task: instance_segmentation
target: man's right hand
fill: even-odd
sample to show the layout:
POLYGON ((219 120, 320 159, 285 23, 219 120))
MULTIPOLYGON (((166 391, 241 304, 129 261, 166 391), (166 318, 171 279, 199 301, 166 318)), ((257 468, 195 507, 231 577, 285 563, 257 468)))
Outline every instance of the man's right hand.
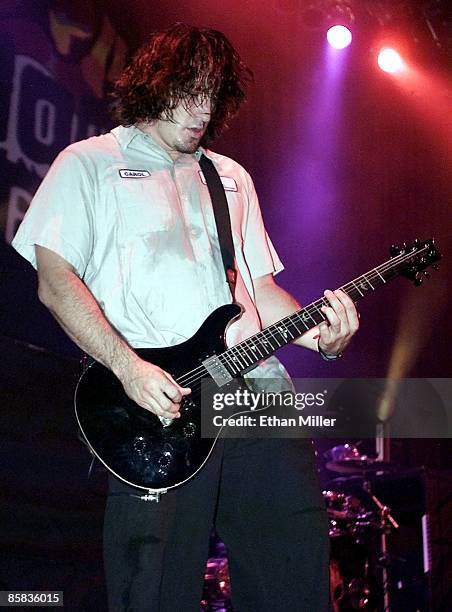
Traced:
POLYGON ((125 391, 131 399, 143 408, 148 410, 158 416, 171 419, 180 418, 180 404, 184 396, 190 394, 192 389, 182 387, 173 379, 171 375, 159 367, 155 365, 138 358, 126 367, 118 377, 123 385, 125 391))

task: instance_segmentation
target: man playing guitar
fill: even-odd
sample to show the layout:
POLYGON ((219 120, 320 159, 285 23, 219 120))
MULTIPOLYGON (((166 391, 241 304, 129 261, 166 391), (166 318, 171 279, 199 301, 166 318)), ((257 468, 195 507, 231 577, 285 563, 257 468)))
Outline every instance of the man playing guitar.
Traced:
MULTIPOLYGON (((217 31, 176 24, 165 31, 153 33, 116 84, 113 112, 120 125, 109 133, 72 144, 59 155, 40 186, 12 245, 38 269, 39 297, 76 344, 117 376, 129 398, 143 409, 168 420, 179 419, 181 402, 192 393, 190 387, 180 385, 166 369, 140 358, 135 349, 174 346, 189 339, 213 310, 233 300, 225 278, 209 193, 198 162, 203 152, 214 164, 223 183, 228 202, 236 262, 235 300, 243 306, 244 314, 227 329, 229 347, 299 309, 298 301, 276 284, 274 277, 283 267, 266 232, 252 180, 239 164, 204 147, 225 128, 245 97, 245 88, 252 75, 224 35, 217 31)), ((316 475, 312 445, 308 440, 276 439, 229 439, 218 442, 208 462, 192 480, 163 494, 159 502, 148 500, 142 491, 111 476, 105 520, 105 562, 110 610, 156 611, 199 610, 210 529, 214 525, 229 550, 233 606, 240 612, 287 611, 322 612, 328 610, 328 526, 316 475)), ((352 300, 343 291, 325 291, 324 321, 294 341, 331 359, 343 352, 358 327, 358 316, 352 300)), ((273 356, 250 373, 255 379, 271 376, 290 386, 286 371, 273 356)))

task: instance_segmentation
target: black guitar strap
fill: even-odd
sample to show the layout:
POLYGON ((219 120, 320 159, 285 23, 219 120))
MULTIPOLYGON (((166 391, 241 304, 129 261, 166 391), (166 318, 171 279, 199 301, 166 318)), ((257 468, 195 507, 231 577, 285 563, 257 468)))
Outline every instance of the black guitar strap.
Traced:
POLYGON ((226 196, 221 179, 212 161, 202 153, 199 163, 205 178, 212 203, 221 252, 226 278, 232 294, 233 298, 235 293, 236 273, 234 258, 234 248, 231 229, 231 224, 228 205, 226 196))

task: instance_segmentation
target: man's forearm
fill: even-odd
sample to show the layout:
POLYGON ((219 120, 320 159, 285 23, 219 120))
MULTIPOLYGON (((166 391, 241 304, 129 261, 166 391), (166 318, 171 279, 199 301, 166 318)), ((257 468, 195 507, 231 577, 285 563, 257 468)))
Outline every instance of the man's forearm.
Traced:
MULTIPOLYGON (((321 351, 322 355, 328 359, 337 358, 347 346, 359 327, 359 317, 354 304, 346 293, 339 289, 334 292, 327 290, 323 292, 328 304, 320 308, 325 317, 325 321, 317 325, 294 341, 294 343, 315 351, 321 351)), ((266 327, 285 317, 290 315, 300 309, 300 305, 290 294, 276 284, 271 275, 265 275, 255 280, 254 284, 256 303, 262 325, 266 327)))
MULTIPOLYGON (((261 323, 264 328, 292 314, 301 308, 300 304, 286 291, 278 285, 274 283, 269 283, 262 286, 256 291, 257 305, 259 314, 261 319, 261 323)), ((318 325, 314 327, 292 342, 293 343, 315 351, 318 350, 317 336, 319 335, 318 325)))
POLYGON ((60 271, 53 275, 51 280, 40 280, 39 287, 39 297, 72 340, 84 351, 113 371, 116 375, 120 375, 137 357, 132 349, 107 320, 92 294, 76 274, 68 270, 60 271))

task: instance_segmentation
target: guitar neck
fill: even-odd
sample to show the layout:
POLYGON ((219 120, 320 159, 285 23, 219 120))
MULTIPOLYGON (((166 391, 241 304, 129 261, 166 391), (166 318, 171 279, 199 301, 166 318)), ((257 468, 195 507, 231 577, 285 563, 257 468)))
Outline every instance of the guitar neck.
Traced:
MULTIPOLYGON (((327 319, 320 308, 330 305, 324 296, 261 331, 244 341, 226 350, 222 355, 222 360, 232 375, 237 376, 242 375, 253 368, 260 361, 272 355, 275 351, 291 342, 320 323, 327 319)), ((398 276, 408 268, 414 253, 404 253, 390 259, 379 266, 370 270, 364 274, 339 288, 346 293, 355 302, 398 276)), ((419 256, 419 249, 415 255, 419 256)))

